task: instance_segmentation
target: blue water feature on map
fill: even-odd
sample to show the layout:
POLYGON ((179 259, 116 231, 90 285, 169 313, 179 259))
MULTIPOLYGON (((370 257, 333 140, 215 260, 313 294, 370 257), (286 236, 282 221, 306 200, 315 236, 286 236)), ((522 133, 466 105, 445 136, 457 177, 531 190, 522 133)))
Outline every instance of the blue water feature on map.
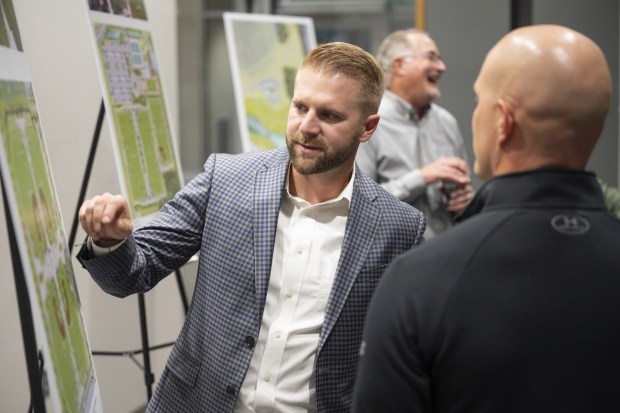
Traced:
POLYGON ((277 148, 285 147, 286 143, 284 135, 275 133, 270 131, 255 118, 250 116, 247 117, 248 126, 249 130, 258 135, 268 138, 274 145, 277 148))

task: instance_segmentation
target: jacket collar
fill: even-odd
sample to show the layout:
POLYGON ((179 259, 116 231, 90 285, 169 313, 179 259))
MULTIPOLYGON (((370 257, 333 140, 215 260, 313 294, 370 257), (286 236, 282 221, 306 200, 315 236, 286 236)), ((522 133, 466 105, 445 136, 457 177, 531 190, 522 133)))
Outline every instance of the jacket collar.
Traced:
MULTIPOLYGON (((362 268, 374 242, 374 235, 381 218, 381 210, 375 203, 383 190, 361 172, 356 164, 351 197, 350 209, 340 257, 322 328, 319 349, 321 349, 334 326, 346 302, 350 290, 362 268)), ((254 204, 253 225, 255 236, 256 275, 255 279, 257 320, 258 326, 263 313, 268 286, 280 204, 282 197, 290 160, 286 149, 277 149, 268 153, 264 163, 264 169, 256 175, 254 186, 254 204)))
POLYGON ((496 208, 524 208, 545 205, 576 207, 582 209, 605 209, 603 195, 595 175, 590 172, 551 168, 502 175, 492 178, 481 187, 466 209, 455 219, 459 222, 479 213, 496 208))

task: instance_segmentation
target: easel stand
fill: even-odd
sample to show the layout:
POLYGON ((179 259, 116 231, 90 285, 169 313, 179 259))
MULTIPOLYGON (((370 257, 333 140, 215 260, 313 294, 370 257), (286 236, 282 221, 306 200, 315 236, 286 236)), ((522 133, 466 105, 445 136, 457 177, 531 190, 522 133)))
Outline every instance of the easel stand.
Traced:
POLYGON ((38 349, 32 315, 32 310, 29 295, 14 228, 9 204, 8 203, 4 179, 0 170, 0 176, 7 228, 8 234, 18 302, 25 356, 28 372, 31 395, 31 405, 29 412, 34 408, 34 412, 39 413, 46 413, 42 377, 43 379, 43 358, 38 349))
MULTIPOLYGON (((173 345, 175 341, 151 347, 149 345, 146 317, 146 309, 143 292, 138 294, 142 346, 141 350, 113 352, 97 351, 92 351, 92 355, 119 356, 127 356, 143 370, 147 395, 147 400, 150 400, 152 393, 152 386, 154 382, 154 376, 151 369, 150 356, 150 351, 173 345), (140 364, 134 356, 142 353, 142 364, 140 364)), ((105 114, 105 106, 102 100, 90 150, 79 196, 69 239, 69 248, 71 252, 75 244, 75 240, 79 219, 79 211, 81 206, 84 201, 94 161, 96 151, 105 114)), ((175 273, 185 313, 187 314, 189 305, 180 270, 176 270, 175 273)))

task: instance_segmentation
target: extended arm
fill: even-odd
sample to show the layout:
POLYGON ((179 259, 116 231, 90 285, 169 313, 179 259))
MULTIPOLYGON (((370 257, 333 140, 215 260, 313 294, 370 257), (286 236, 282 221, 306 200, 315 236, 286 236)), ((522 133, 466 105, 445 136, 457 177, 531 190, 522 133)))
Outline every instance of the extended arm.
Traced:
POLYGON ((80 211, 80 221, 84 230, 98 246, 111 247, 126 238, 125 244, 108 254, 95 259, 85 246, 78 254, 78 259, 104 291, 117 296, 124 296, 138 292, 145 292, 154 287, 157 283, 180 267, 199 250, 200 246, 215 160, 212 156, 205 166, 205 172, 196 177, 169 201, 148 225, 132 233, 133 227, 127 202, 123 197, 106 194, 96 197, 85 202, 80 211))

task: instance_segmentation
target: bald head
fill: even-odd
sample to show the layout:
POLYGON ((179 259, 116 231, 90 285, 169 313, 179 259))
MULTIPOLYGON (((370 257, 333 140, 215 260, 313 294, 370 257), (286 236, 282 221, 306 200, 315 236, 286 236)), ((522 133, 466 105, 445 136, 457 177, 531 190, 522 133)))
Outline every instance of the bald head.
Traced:
MULTIPOLYGON (((571 29, 555 25, 540 25, 520 28, 507 34, 491 49, 484 62, 475 86, 476 93, 496 105, 494 115, 503 119, 495 133, 498 139, 497 153, 490 149, 487 154, 491 158, 477 162, 489 162, 485 175, 551 166, 583 169, 603 128, 604 120, 610 106, 611 80, 609 69, 604 56, 599 47, 587 37, 571 29)), ((474 141, 478 131, 474 130, 474 141)))

